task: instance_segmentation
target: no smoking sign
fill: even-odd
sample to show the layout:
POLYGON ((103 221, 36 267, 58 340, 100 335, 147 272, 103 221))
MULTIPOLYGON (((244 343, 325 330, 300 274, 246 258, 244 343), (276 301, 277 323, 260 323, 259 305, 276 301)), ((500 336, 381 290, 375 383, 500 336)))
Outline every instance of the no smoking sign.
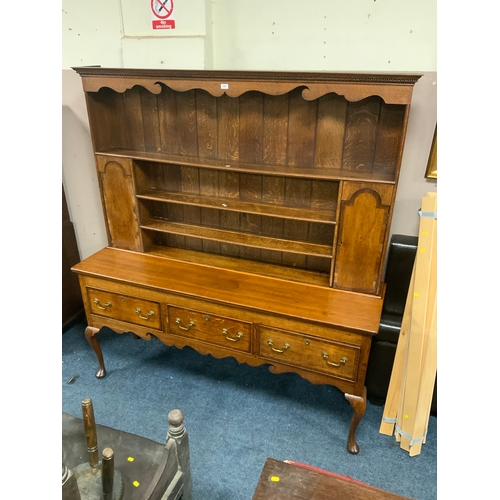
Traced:
POLYGON ((175 29, 174 2, 174 0, 150 0, 151 9, 152 13, 152 29, 175 29))

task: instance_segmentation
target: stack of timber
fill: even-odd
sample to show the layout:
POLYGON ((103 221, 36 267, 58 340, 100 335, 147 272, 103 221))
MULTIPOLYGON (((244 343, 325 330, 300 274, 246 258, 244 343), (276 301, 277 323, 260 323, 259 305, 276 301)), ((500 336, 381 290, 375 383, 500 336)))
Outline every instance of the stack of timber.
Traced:
POLYGON ((394 435, 401 448, 409 452, 410 457, 420 454, 422 445, 425 442, 437 370, 437 267, 437 193, 429 193, 422 200, 417 253, 413 270, 392 372, 385 406, 379 433, 387 435, 394 435))

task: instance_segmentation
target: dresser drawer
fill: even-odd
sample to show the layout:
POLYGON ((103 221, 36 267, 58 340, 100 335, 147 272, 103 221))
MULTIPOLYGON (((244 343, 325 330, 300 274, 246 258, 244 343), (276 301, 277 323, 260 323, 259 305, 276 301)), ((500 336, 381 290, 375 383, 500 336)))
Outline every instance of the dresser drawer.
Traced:
POLYGON ((356 381, 360 350, 358 347, 319 340, 300 333, 284 331, 264 326, 259 326, 260 346, 260 357, 331 375, 351 381, 356 381))
POLYGON ((87 291, 92 315, 93 314, 143 326, 158 330, 161 330, 161 316, 159 303, 134 297, 114 293, 101 290, 88 288, 87 291))
POLYGON ((169 327, 170 333, 181 335, 185 337, 203 341, 247 352, 251 351, 250 350, 251 324, 232 319, 211 314, 177 307, 168 306, 169 327))

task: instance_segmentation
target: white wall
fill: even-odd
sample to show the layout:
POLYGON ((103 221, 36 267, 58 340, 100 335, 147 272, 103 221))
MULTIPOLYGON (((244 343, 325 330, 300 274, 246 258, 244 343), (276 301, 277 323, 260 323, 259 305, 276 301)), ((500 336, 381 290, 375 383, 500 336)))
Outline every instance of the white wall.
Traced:
POLYGON ((243 69, 339 71, 385 71, 422 73, 422 77, 415 87, 403 161, 391 232, 417 235, 419 221, 417 213, 423 196, 429 191, 436 191, 436 182, 424 179, 424 175, 436 121, 437 94, 436 51, 436 0, 358 0, 318 0, 306 3, 298 0, 282 0, 271 2, 267 0, 178 0, 175 5, 176 30, 156 32, 151 29, 150 0, 116 0, 112 2, 63 0, 63 72, 62 89, 63 111, 63 181, 82 259, 107 245, 83 94, 79 77, 69 67, 84 65, 97 65, 113 67, 211 69, 243 69))
POLYGON ((394 71, 436 71, 436 0, 421 0, 417 2, 410 0, 313 0, 308 2, 301 0, 274 1, 264 0, 218 0, 213 2, 214 36, 214 63, 217 69, 254 69, 394 71))

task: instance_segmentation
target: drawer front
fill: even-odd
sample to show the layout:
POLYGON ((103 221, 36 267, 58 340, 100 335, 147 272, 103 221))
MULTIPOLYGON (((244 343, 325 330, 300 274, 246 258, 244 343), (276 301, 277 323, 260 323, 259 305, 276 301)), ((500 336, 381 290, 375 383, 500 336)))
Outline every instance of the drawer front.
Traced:
POLYGON ((169 306, 168 311, 170 333, 181 335, 185 337, 203 341, 247 352, 251 351, 250 350, 251 324, 229 318, 217 316, 207 313, 181 308, 169 306))
POLYGON ((358 347, 319 340, 300 333, 291 332, 260 326, 259 330, 260 344, 260 357, 278 361, 282 363, 316 371, 351 381, 356 380, 360 351, 358 347))
POLYGON ((161 330, 161 311, 159 303, 134 297, 114 293, 101 290, 88 288, 87 291, 92 315, 93 314, 148 327, 152 329, 161 330))

